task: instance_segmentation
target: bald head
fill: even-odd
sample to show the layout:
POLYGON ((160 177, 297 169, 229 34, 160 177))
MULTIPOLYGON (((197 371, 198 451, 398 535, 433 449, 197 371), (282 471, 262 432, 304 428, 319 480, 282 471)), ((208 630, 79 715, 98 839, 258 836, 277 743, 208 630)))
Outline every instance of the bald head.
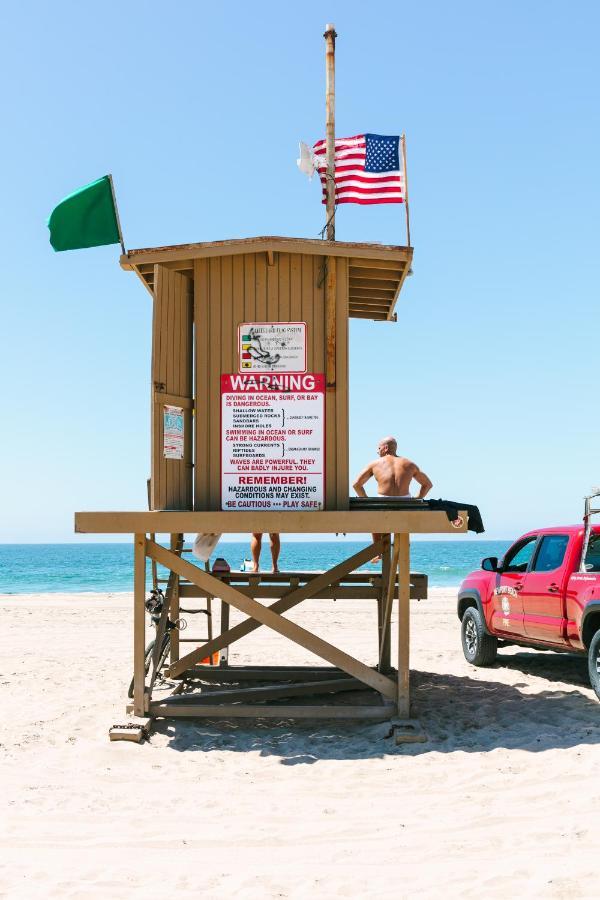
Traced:
POLYGON ((397 451, 397 442, 395 438, 391 436, 388 436, 380 440, 378 447, 378 451, 380 456, 384 456, 388 454, 392 455, 396 455, 397 451))

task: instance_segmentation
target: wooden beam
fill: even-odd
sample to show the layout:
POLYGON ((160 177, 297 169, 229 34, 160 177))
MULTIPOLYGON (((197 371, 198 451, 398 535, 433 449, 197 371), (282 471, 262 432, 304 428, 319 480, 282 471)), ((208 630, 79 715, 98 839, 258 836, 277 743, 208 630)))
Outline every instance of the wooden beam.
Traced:
POLYGON ((370 312, 381 313, 386 315, 390 304, 382 300, 369 297, 365 297, 361 295, 354 295, 350 297, 349 305, 350 310, 357 312, 362 312, 366 313, 370 312))
POLYGON ((133 699, 135 716, 145 716, 145 620, 146 616, 145 603, 146 581, 146 535, 137 533, 134 539, 134 694, 133 699))
MULTIPOLYGON (((169 262, 171 261, 165 261, 161 264, 165 268, 176 271, 192 279, 194 274, 192 265, 185 262, 179 261, 169 262)), ((145 264, 136 265, 135 267, 139 273, 145 277, 154 275, 154 263, 143 263, 145 264)))
POLYGON ((187 705, 172 703, 168 701, 150 702, 150 714, 155 717, 183 718, 187 717, 215 719, 254 718, 349 720, 365 720, 384 721, 395 715, 395 703, 367 705, 289 705, 285 704, 277 705, 236 704, 217 706, 196 704, 191 699, 187 705))
POLYGON ((360 288, 379 293, 384 292, 388 294, 394 295, 398 285, 398 279, 393 280, 373 277, 368 278, 364 277, 356 277, 351 274, 349 278, 350 292, 354 288, 360 288))
MULTIPOLYGON (((269 607, 272 612, 280 614, 285 613, 300 603, 314 596, 326 585, 368 561, 377 551, 378 545, 372 544, 342 562, 332 569, 317 576, 302 587, 293 590, 269 607)), ((185 669, 202 659, 230 645, 260 627, 261 623, 251 619, 239 624, 229 630, 227 618, 227 629, 218 636, 185 656, 174 666, 170 670, 171 677, 179 677, 185 669)), ((221 597, 223 593, 211 591, 213 595, 221 597)), ((254 593, 257 589, 252 587, 248 589, 254 593)), ((220 585, 224 583, 219 581, 220 585)))
POLYGON ((185 680, 198 680, 213 683, 233 683, 257 681, 269 682, 280 681, 319 681, 325 679, 330 680, 334 678, 346 678, 345 673, 335 667, 329 666, 302 667, 280 666, 216 666, 202 665, 185 671, 184 676, 185 680))
POLYGON ((364 319, 374 321, 389 321, 389 317, 385 314, 380 312, 364 312, 360 311, 354 312, 350 306, 350 317, 358 319, 364 319))
POLYGON ((349 277, 371 280, 376 280, 381 279, 392 280, 396 286, 404 270, 403 265, 396 268, 372 268, 366 260, 362 266, 355 266, 350 263, 349 272, 349 277))
POLYGON ((251 238, 177 245, 153 248, 132 249, 119 259, 121 267, 128 270, 145 263, 162 264, 166 262, 179 260, 190 261, 195 259, 261 252, 269 249, 286 253, 294 253, 324 256, 330 254, 352 259, 352 265, 358 265, 358 260, 365 259, 376 264, 378 260, 400 264, 410 262, 413 257, 413 249, 405 246, 335 241, 334 246, 319 239, 304 239, 275 236, 262 236, 251 238))
POLYGON ((395 306, 399 295, 402 288, 404 284, 405 280, 409 273, 412 273, 412 267, 410 261, 404 268, 393 302, 392 302, 388 316, 390 320, 394 313, 395 306))
POLYGON ((410 640, 410 597, 409 582, 410 560, 410 538, 408 534, 394 534, 394 547, 398 544, 399 551, 398 556, 399 593, 398 609, 398 717, 406 719, 410 717, 410 664, 409 660, 410 640))
MULTIPOLYGON (((271 684, 258 686, 230 688, 219 690, 208 690, 194 696, 194 701, 205 705, 240 702, 260 702, 289 697, 335 693, 364 690, 364 686, 356 678, 339 678, 314 680, 285 684, 271 684)), ((180 699, 183 704, 189 699, 189 695, 185 695, 180 699)))
POLYGON ((187 533, 249 533, 254 531, 288 533, 300 533, 304 532, 325 534, 346 533, 466 533, 469 518, 465 510, 459 510, 464 523, 458 528, 453 527, 444 512, 424 509, 413 510, 335 511, 296 512, 292 511, 207 512, 197 511, 111 511, 75 513, 75 531, 79 533, 144 533, 169 534, 178 532, 187 533))
MULTIPOLYGON (((351 601, 358 600, 376 600, 380 597, 381 587, 370 586, 364 585, 333 587, 320 590, 317 595, 313 595, 311 599, 351 601)), ((246 596, 266 600, 276 600, 286 597, 290 592, 290 586, 272 586, 250 587, 233 583, 233 587, 246 596)), ((213 596, 193 585, 182 583, 179 589, 179 595, 181 599, 192 598, 205 598, 213 596)), ((411 584, 411 599, 424 599, 428 596, 422 585, 411 584)))
POLYGON ((371 259, 363 257, 358 257, 356 258, 350 258, 349 262, 350 268, 383 269, 388 269, 400 273, 404 268, 406 264, 406 260, 398 260, 394 261, 381 259, 371 259))
POLYGON ((147 553, 158 562, 201 587, 205 587, 215 595, 219 594, 224 601, 258 622, 268 627, 326 661, 336 666, 388 698, 397 699, 397 687, 394 682, 338 648, 252 599, 245 597, 233 588, 222 584, 215 578, 168 550, 153 542, 147 542, 147 553))

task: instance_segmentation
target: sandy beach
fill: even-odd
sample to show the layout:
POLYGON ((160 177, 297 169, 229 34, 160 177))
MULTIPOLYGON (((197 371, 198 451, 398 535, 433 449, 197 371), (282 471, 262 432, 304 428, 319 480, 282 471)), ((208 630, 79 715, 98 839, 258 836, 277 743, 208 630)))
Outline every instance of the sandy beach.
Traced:
MULTIPOLYGON (((394 746, 387 725, 231 724, 185 721, 159 722, 147 744, 109 743, 108 727, 124 719, 124 696, 131 673, 131 596, 122 594, 0 597, 3 623, 1 782, 3 800, 0 897, 205 897, 209 898, 400 897, 597 897, 598 811, 600 804, 600 708, 587 681, 584 659, 521 650, 503 650, 494 669, 471 669, 462 657, 453 590, 433 589, 429 600, 412 603, 412 676, 414 709, 429 737, 427 744, 394 746)), ((373 663, 375 642, 373 608, 368 602, 313 601, 294 611, 294 619, 373 663)), ((237 645, 231 662, 257 661, 267 651, 272 662, 311 662, 309 655, 261 629, 237 645)))

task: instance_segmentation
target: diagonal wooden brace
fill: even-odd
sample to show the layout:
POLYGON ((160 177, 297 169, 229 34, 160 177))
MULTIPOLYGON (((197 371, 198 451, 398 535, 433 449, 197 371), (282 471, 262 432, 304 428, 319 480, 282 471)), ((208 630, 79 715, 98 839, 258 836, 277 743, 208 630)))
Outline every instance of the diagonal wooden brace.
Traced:
MULTIPOLYGON (((272 604, 267 608, 276 613, 284 613, 305 600, 310 599, 322 589, 339 580, 353 570, 371 559, 381 551, 382 543, 376 542, 363 549, 330 570, 319 575, 301 587, 293 590, 272 604)), ((170 677, 177 677, 201 660, 230 645, 260 627, 262 623, 251 618, 232 628, 183 657, 170 667, 169 672, 170 677)), ((222 596, 219 591, 216 596, 222 596)))
POLYGON ((152 541, 147 541, 147 552, 148 556, 202 588, 249 616, 349 674, 388 698, 397 699, 397 686, 393 681, 341 650, 251 598, 247 597, 228 585, 152 541))

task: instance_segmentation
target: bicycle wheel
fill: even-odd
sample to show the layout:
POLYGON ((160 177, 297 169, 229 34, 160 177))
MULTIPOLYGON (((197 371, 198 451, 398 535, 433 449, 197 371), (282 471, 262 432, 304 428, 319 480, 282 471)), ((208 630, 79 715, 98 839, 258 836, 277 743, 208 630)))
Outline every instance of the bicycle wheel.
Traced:
POLYGON ((170 632, 168 631, 164 634, 161 651, 158 661, 157 670, 157 675, 159 675, 161 670, 163 667, 170 649, 170 632))

